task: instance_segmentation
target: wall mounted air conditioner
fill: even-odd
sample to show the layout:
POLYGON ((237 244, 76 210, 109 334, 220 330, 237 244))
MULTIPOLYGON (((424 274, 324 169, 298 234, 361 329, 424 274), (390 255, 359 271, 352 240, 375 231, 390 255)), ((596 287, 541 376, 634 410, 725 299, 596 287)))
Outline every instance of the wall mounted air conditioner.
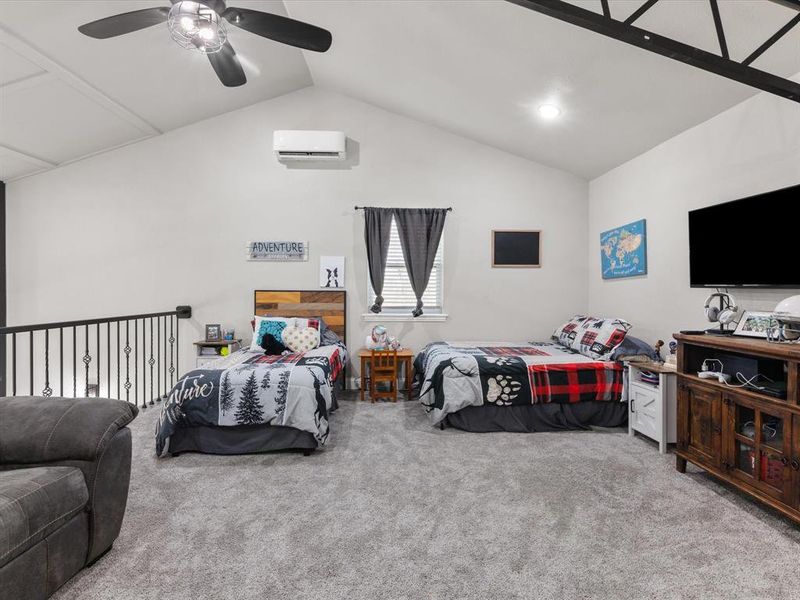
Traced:
POLYGON ((280 162, 311 161, 340 161, 346 159, 346 137, 343 132, 333 131, 278 130, 274 132, 273 143, 276 156, 280 162))

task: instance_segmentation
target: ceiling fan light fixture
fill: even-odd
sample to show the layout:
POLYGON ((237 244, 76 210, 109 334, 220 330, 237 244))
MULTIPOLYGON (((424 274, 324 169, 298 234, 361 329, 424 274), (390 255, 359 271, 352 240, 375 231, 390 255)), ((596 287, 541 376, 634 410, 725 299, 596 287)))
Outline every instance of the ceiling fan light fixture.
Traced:
POLYGON ((219 52, 227 41, 227 31, 223 22, 215 11, 206 4, 192 0, 182 0, 174 4, 169 12, 168 26, 172 39, 183 48, 196 50, 206 54, 219 52))
POLYGON ((209 41, 214 39, 215 35, 214 31, 211 28, 205 27, 199 29, 198 36, 205 41, 209 41))
POLYGON ((192 31, 195 27, 195 23, 193 18, 185 16, 180 18, 180 24, 181 28, 185 31, 192 31))

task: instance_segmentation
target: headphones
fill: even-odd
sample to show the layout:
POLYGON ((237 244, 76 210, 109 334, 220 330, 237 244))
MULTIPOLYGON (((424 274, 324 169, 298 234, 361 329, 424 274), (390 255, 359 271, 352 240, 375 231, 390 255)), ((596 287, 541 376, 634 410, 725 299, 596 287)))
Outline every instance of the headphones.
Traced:
POLYGON ((732 294, 717 292, 709 295, 705 302, 704 308, 707 319, 711 322, 718 322, 723 325, 727 325, 735 320, 739 310, 736 300, 732 294), (710 305, 715 298, 720 298, 723 308, 710 305))

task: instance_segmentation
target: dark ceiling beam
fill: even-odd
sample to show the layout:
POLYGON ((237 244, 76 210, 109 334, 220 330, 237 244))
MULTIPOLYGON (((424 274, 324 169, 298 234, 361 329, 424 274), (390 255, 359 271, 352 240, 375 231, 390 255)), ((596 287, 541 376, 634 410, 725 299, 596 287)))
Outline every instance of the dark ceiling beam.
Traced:
POLYGON ((760 56, 796 25, 800 22, 800 11, 798 14, 785 25, 751 54, 741 63, 744 65, 749 65, 760 56))
POLYGON ((719 43, 722 57, 728 59, 729 57, 729 52, 727 46, 726 40, 718 5, 717 0, 709 0, 719 43))
POLYGON ((512 3, 534 11, 661 55, 773 94, 795 101, 800 103, 800 84, 784 78, 750 67, 678 41, 614 20, 603 15, 568 3, 561 0, 506 0, 512 3))
POLYGON ((624 21, 627 24, 631 24, 634 22, 657 3, 658 0, 647 0, 624 21))
POLYGON ((609 17, 609 19, 611 15, 610 11, 609 0, 601 0, 601 6, 604 16, 609 17))

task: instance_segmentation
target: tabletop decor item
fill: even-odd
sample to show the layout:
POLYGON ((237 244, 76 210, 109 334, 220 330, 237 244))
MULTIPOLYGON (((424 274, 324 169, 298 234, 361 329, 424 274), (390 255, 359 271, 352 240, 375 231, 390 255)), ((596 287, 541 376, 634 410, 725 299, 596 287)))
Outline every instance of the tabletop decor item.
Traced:
POLYGON ((365 342, 365 347, 368 349, 385 349, 396 350, 401 348, 401 345, 397 337, 389 335, 386 329, 383 325, 376 325, 372 330, 371 334, 366 337, 365 342))
POLYGON ((601 256, 601 271, 603 279, 613 279, 640 276, 647 274, 646 220, 642 219, 604 232, 600 234, 601 256))
POLYGON ((205 341, 212 342, 220 341, 222 338, 221 328, 220 324, 205 324, 205 341))
POLYGON ((744 311, 734 332, 734 335, 739 336, 753 337, 766 339, 768 330, 769 330, 772 318, 772 313, 768 312, 750 311, 744 311))
POLYGON ((369 349, 383 349, 387 347, 388 335, 385 326, 379 324, 374 326, 370 334, 366 338, 365 343, 365 347, 369 349))

